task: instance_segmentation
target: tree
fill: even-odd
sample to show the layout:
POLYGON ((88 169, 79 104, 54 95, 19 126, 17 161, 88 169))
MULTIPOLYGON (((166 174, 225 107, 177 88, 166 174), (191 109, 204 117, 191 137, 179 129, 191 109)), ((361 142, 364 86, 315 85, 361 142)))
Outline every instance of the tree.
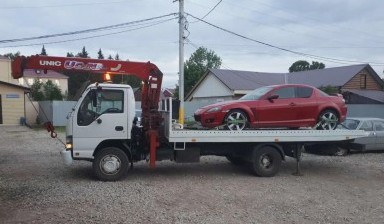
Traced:
POLYGON ((321 86, 317 89, 319 89, 328 94, 330 94, 330 95, 339 93, 339 88, 336 86, 326 85, 328 86, 321 86))
POLYGON ((3 55, 5 56, 12 60, 19 56, 20 56, 20 52, 19 51, 15 53, 9 53, 3 55))
POLYGON ((31 96, 34 101, 42 101, 47 100, 51 101, 54 100, 62 100, 63 98, 60 88, 56 85, 50 80, 49 80, 45 83, 40 82, 39 79, 35 79, 34 82, 31 87, 31 96))
POLYGON ((101 47, 98 52, 98 59, 104 59, 104 56, 102 52, 101 47))
POLYGON ((112 60, 113 60, 113 58, 110 53, 107 59, 112 60))
POLYGON ((325 65, 323 63, 315 61, 312 61, 312 64, 304 60, 301 60, 294 62, 289 69, 290 74, 292 72, 294 72, 303 71, 319 69, 324 69, 325 67, 325 65))
POLYGON ((50 80, 49 80, 43 85, 45 100, 53 101, 54 100, 62 100, 63 98, 60 88, 50 80))
POLYGON ((117 53, 116 52, 115 59, 116 60, 120 60, 119 54, 117 53))
POLYGON ((65 57, 74 57, 74 54, 71 52, 67 52, 67 56, 65 57))
MULTIPOLYGON (((218 68, 221 66, 222 60, 215 52, 204 47, 199 47, 184 64, 184 93, 185 95, 191 91, 198 81, 203 75, 206 70, 212 68, 218 68)), ((178 85, 176 88, 178 94, 178 85)))
POLYGON ((40 80, 36 78, 31 86, 31 98, 35 101, 40 101, 44 100, 44 92, 43 94, 42 89, 43 83, 39 81, 40 80))
POLYGON ((85 48, 85 46, 83 46, 82 51, 77 54, 76 57, 86 58, 90 58, 88 53, 85 48))
POLYGON ((44 45, 43 45, 40 55, 43 55, 47 56, 46 50, 44 45))

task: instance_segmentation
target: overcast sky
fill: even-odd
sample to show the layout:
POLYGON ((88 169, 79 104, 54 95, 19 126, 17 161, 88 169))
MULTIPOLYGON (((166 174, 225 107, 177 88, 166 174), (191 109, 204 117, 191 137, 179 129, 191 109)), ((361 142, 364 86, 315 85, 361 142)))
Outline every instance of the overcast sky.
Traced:
MULTIPOLYGON (((317 61, 322 62, 328 67, 333 67, 357 64, 369 63, 381 77, 383 77, 384 61, 384 1, 380 0, 262 0, 185 0, 185 12, 204 20, 212 25, 197 20, 190 16, 186 17, 188 23, 186 33, 185 60, 201 45, 216 52, 222 59, 222 68, 227 69, 267 72, 287 72, 291 64, 298 60, 317 61), (264 45, 259 42, 279 47, 287 50, 321 57, 316 59, 295 54, 264 45), (212 26, 213 25, 220 27, 247 38, 247 39, 225 32, 212 26)), ((119 54, 121 59, 135 61, 150 61, 157 65, 164 73, 164 87, 173 88, 178 81, 178 34, 179 30, 177 17, 172 15, 133 25, 129 24, 119 28, 58 37, 24 41, 6 42, 1 41, 79 31, 152 18, 178 12, 180 3, 170 0, 55 0, 2 0, 0 7, 1 18, 0 25, 0 54, 19 51, 26 56, 40 53, 43 43, 49 56, 65 56, 67 52, 79 53, 84 45, 91 57, 96 58, 100 47, 105 56, 119 54)))

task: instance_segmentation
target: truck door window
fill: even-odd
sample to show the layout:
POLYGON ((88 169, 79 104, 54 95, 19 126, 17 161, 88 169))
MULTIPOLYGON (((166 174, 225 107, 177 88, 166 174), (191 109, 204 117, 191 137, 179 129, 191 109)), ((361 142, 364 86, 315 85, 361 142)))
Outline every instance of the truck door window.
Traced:
POLYGON ((121 90, 104 90, 97 90, 99 91, 93 90, 89 91, 84 99, 81 104, 79 109, 77 118, 77 122, 79 126, 86 126, 92 123, 98 117, 103 114, 110 113, 123 113, 124 92, 121 90), (94 105, 93 101, 96 96, 96 105, 94 105))

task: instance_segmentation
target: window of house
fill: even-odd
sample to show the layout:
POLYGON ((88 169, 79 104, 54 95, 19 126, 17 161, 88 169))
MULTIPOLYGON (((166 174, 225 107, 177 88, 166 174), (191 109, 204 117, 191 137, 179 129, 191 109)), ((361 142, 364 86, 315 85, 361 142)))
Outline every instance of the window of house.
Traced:
POLYGON ((29 85, 32 85, 34 81, 32 78, 30 78, 27 80, 29 85))
POLYGON ((366 89, 367 81, 367 75, 363 74, 361 75, 360 76, 360 89, 366 89))
POLYGON ((55 79, 54 83, 58 86, 61 86, 58 84, 60 84, 58 79, 55 79))

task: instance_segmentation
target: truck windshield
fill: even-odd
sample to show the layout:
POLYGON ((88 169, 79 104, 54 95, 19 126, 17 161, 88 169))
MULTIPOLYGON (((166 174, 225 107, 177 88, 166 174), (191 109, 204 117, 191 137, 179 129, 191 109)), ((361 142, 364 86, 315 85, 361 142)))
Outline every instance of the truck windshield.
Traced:
POLYGON ((122 90, 104 90, 100 91, 92 90, 87 93, 87 94, 82 101, 80 105, 78 113, 77 120, 79 126, 86 126, 90 124, 98 117, 103 114, 110 113, 123 113, 124 109, 123 105, 124 93, 122 90), (96 96, 96 106, 93 102, 96 96))

